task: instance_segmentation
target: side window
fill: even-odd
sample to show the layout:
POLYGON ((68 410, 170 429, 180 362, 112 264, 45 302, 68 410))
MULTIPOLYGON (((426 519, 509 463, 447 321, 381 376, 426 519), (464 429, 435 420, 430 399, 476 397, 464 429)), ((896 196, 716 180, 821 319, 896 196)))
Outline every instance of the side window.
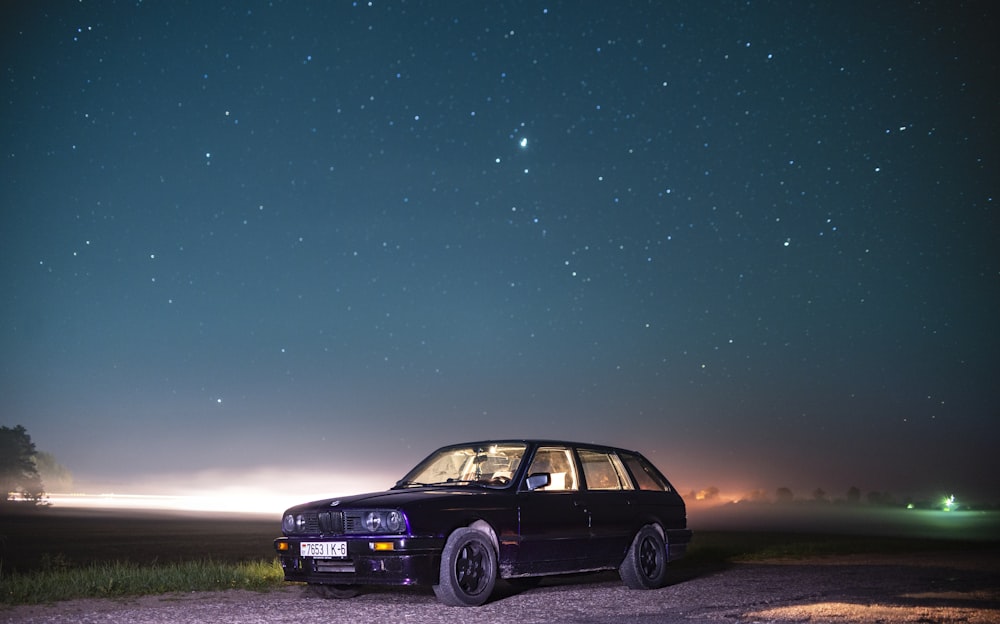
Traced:
POLYGON ((659 473, 657 469, 646 460, 639 456, 627 453, 622 453, 621 456, 636 482, 636 484, 640 490, 665 491, 670 491, 671 487, 664 477, 659 473))
POLYGON ((579 449, 578 451, 588 490, 611 490, 634 489, 621 461, 615 454, 589 449, 579 449))
POLYGON ((551 478, 550 485, 539 489, 535 491, 560 491, 577 490, 579 486, 575 466, 570 449, 563 447, 541 447, 537 451, 527 474, 544 473, 549 473, 551 478))

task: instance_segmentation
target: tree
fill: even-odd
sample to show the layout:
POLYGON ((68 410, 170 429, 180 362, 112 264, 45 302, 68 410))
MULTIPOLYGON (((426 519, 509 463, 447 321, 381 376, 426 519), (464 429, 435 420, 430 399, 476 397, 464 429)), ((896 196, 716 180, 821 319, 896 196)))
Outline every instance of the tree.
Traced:
POLYGON ((41 478, 46 487, 46 492, 71 492, 73 489, 73 484, 74 480, 71 471, 56 461, 55 457, 51 453, 40 451, 34 455, 34 463, 41 478))
POLYGON ((0 427, 0 503, 22 499, 34 504, 39 504, 44 496, 44 489, 41 478, 34 462, 36 452, 34 444, 23 426, 18 425, 13 428, 0 427))
POLYGON ((861 497, 861 490, 855 486, 851 486, 848 491, 846 497, 849 504, 855 505, 860 503, 861 497))
POLYGON ((776 490, 776 499, 778 503, 791 503, 794 498, 792 491, 787 487, 781 487, 776 490))

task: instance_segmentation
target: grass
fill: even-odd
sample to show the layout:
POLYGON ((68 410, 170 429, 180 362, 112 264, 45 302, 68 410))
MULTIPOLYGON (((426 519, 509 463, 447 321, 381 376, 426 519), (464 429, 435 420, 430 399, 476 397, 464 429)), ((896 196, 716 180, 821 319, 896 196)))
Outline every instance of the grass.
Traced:
POLYGON ((80 598, 113 598, 165 593, 237 589, 266 590, 285 586, 283 574, 272 547, 272 540, 280 534, 278 519, 224 514, 189 514, 185 513, 54 509, 0 514, 0 604, 40 604, 80 598))
POLYGON ((13 605, 48 603, 79 598, 112 598, 176 592, 209 591, 236 589, 267 590, 284 586, 283 573, 277 560, 233 563, 205 560, 153 565, 141 565, 129 562, 107 562, 91 564, 83 567, 34 571, 27 573, 16 573, 0 577, 0 602, 13 605))

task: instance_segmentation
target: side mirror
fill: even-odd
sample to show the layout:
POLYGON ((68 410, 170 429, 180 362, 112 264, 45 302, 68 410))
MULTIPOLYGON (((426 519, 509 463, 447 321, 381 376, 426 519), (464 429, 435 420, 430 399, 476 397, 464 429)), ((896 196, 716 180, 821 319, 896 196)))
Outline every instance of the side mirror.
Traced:
POLYGON ((530 491, 550 485, 551 481, 551 477, 550 473, 535 473, 528 476, 526 482, 526 488, 530 491))

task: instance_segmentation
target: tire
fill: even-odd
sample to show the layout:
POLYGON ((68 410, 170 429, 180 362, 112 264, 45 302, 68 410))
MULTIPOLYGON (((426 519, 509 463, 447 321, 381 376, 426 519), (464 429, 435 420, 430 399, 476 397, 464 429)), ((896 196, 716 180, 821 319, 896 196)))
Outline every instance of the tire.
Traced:
POLYGON ((441 603, 451 606, 479 606, 487 601, 494 589, 497 579, 497 556, 490 538, 480 531, 468 527, 458 529, 451 534, 445 544, 441 557, 439 584, 433 586, 434 593, 441 603))
POLYGON ((662 587, 666 584, 667 562, 665 542, 659 531, 651 525, 645 525, 636 535, 619 569, 620 576, 625 585, 632 589, 654 589, 662 587))
POLYGON ((358 595, 362 592, 362 586, 358 585, 342 584, 320 584, 310 583, 309 588, 316 596, 327 599, 347 599, 352 598, 358 595))

